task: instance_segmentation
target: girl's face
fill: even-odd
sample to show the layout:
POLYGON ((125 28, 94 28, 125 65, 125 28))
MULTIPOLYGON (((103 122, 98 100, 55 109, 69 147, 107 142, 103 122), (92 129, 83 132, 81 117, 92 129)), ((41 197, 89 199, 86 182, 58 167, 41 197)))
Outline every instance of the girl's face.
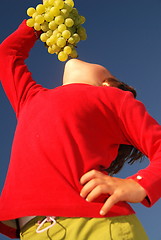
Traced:
POLYGON ((63 85, 67 84, 76 83, 83 83, 92 85, 96 86, 100 86, 104 85, 108 86, 107 79, 110 77, 112 77, 111 73, 104 67, 100 65, 96 64, 89 63, 76 59, 70 59, 65 65, 64 73, 63 78, 63 85))

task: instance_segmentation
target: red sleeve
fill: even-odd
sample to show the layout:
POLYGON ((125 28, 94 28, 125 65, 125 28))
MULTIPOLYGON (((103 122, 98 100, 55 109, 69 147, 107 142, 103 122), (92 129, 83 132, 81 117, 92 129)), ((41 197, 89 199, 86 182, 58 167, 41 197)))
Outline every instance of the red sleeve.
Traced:
POLYGON ((17 230, 4 224, 1 222, 0 223, 0 233, 12 239, 18 238, 19 237, 17 233, 17 230))
POLYGON ((27 57, 30 50, 33 46, 37 39, 37 35, 35 34, 34 30, 26 25, 26 20, 24 20, 17 30, 4 40, 0 46, 0 79, 7 96, 11 103, 17 116, 20 110, 20 109, 27 97, 31 96, 41 88, 41 86, 37 84, 32 78, 31 74, 28 69, 24 62, 27 57))
POLYGON ((139 171, 135 175, 128 177, 133 179, 139 183, 146 191, 150 202, 145 199, 142 203, 147 206, 152 206, 161 196, 161 127, 156 120, 151 117, 147 111, 142 103, 133 98, 132 93, 127 93, 120 113, 121 125, 126 140, 127 138, 129 143, 137 148, 142 152, 149 158, 150 162, 149 166, 139 171))

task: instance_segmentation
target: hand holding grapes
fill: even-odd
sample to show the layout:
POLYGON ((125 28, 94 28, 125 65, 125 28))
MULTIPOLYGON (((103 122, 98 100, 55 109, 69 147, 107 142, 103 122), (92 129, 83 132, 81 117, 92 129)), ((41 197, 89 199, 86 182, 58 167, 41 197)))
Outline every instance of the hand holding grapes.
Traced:
POLYGON ((144 188, 139 184, 133 180, 131 179, 125 179, 117 178, 109 176, 106 175, 101 172, 94 170, 88 172, 81 177, 80 182, 83 186, 80 195, 88 201, 90 202, 97 198, 98 197, 103 194, 107 194, 111 195, 109 197, 104 204, 100 212, 101 215, 105 215, 110 210, 113 205, 120 201, 127 201, 133 203, 137 203, 143 201, 146 196, 146 192, 144 188))

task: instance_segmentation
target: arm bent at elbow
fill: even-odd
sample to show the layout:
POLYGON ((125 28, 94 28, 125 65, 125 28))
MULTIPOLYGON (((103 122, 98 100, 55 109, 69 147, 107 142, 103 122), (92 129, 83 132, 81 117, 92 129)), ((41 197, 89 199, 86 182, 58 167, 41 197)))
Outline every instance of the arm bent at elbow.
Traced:
POLYGON ((140 186, 137 182, 131 179, 124 179, 108 176, 98 171, 94 170, 88 172, 81 177, 80 181, 83 186, 80 195, 88 201, 90 202, 92 201, 98 197, 103 194, 107 194, 111 195, 109 197, 104 204, 100 212, 101 215, 105 215, 111 208, 113 205, 120 201, 125 201, 129 202, 134 203, 142 202, 146 196, 146 192, 144 188, 140 186))

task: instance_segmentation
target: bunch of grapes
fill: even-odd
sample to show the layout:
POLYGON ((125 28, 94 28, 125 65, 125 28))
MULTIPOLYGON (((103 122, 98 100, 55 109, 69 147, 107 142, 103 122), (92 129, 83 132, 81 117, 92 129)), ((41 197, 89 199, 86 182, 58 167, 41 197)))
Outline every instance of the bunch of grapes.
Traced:
POLYGON ((85 22, 85 17, 78 14, 78 10, 74 6, 74 0, 47 0, 42 4, 38 4, 35 8, 31 7, 27 9, 27 14, 30 18, 27 21, 27 26, 32 27, 37 31, 42 31, 42 34, 40 36, 40 40, 45 43, 45 45, 48 49, 48 53, 52 54, 57 53, 59 61, 65 61, 69 58, 77 58, 78 56, 76 49, 77 45, 80 40, 86 40, 87 36, 85 28, 81 25, 85 22))

